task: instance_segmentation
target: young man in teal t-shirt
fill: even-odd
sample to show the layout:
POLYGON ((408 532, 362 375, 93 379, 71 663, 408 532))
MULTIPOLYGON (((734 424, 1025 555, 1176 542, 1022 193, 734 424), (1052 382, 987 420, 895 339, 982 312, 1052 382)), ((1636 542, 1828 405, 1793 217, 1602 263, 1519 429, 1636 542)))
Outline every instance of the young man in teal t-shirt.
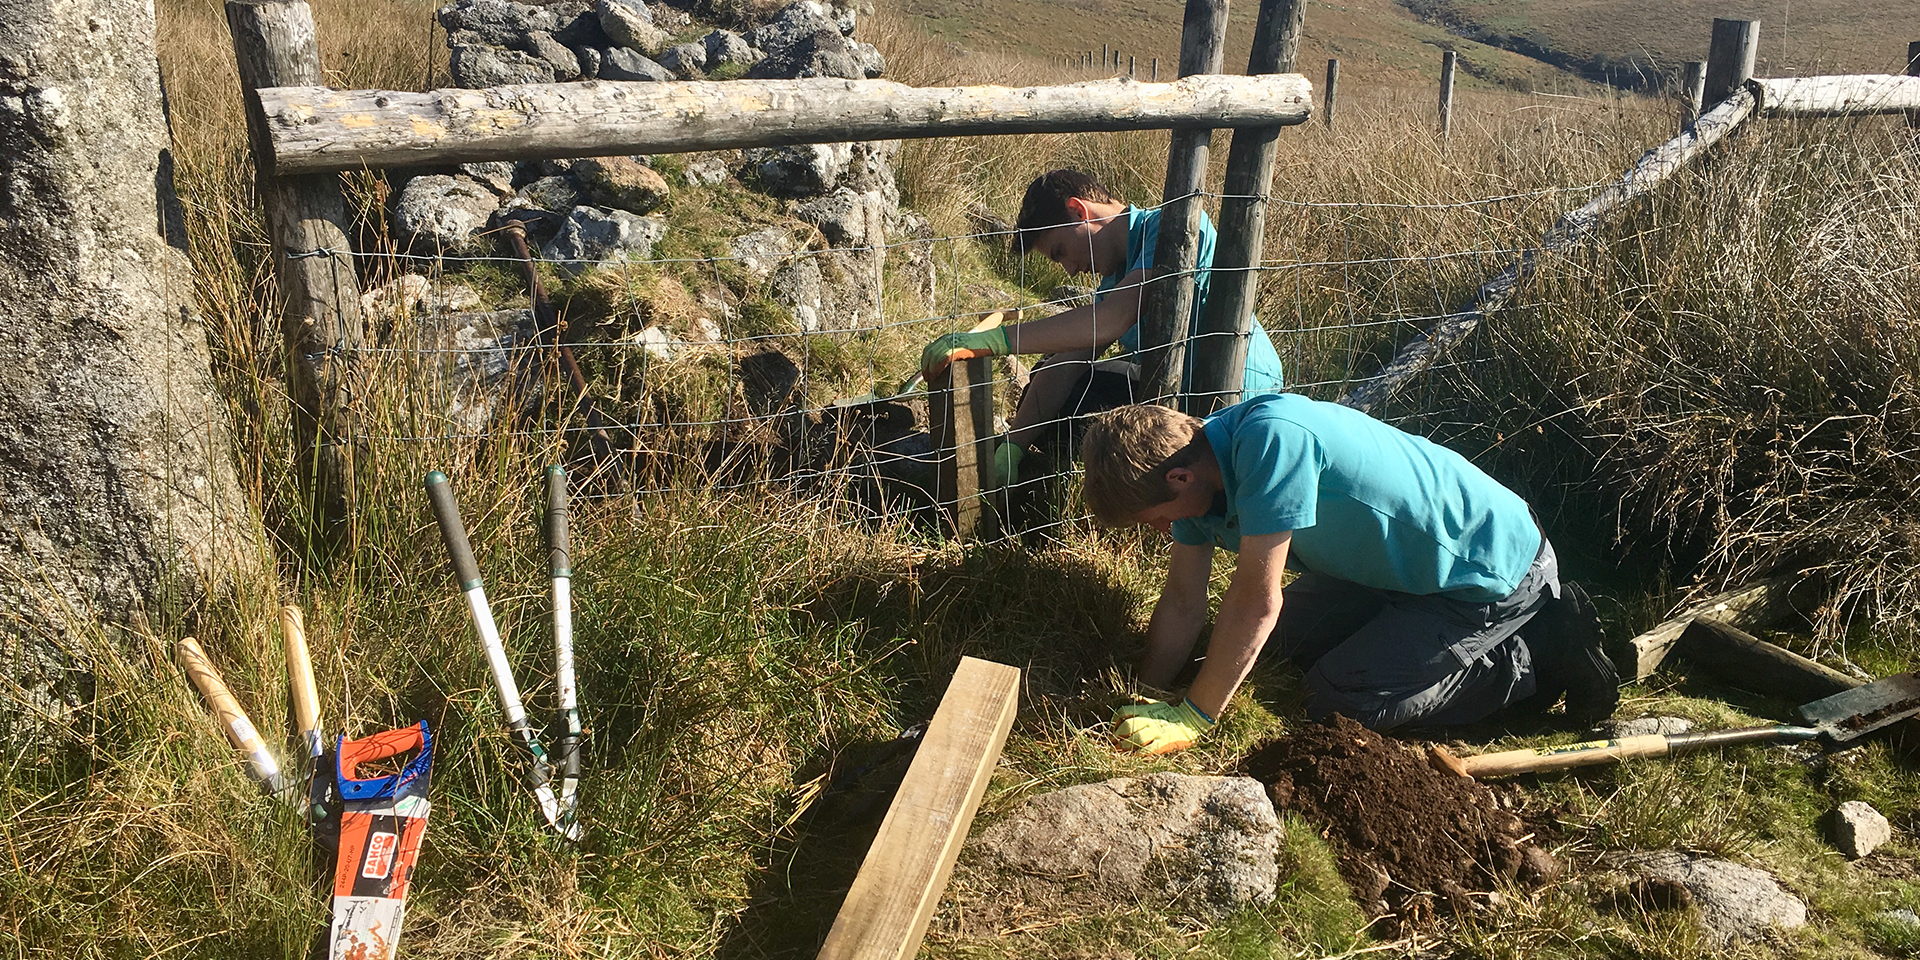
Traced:
POLYGON ((1589 602, 1569 584, 1564 602, 1554 553, 1524 501, 1455 452, 1340 405, 1282 393, 1250 399, 1202 421, 1158 406, 1127 406, 1097 417, 1085 436, 1086 498, 1097 519, 1109 524, 1148 524, 1174 536, 1167 579, 1152 615, 1141 681, 1166 689, 1187 664, 1207 615, 1212 554, 1216 547, 1238 553, 1235 574, 1221 602, 1204 664, 1181 701, 1154 701, 1118 711, 1116 733, 1129 747, 1154 752, 1184 748, 1209 730, 1270 639, 1305 671, 1308 715, 1317 720, 1338 711, 1374 729, 1472 722, 1523 700, 1543 710, 1566 691, 1568 719, 1588 724, 1612 712, 1618 693, 1589 602), (1304 572, 1282 590, 1282 571, 1290 565, 1304 572))
MULTIPOLYGON (((1038 442, 1048 427, 1082 409, 1092 381, 1091 364, 1116 341, 1128 360, 1138 348, 1141 288, 1154 264, 1160 214, 1121 203, 1092 176, 1072 170, 1054 170, 1038 178, 1027 188, 1013 243, 1016 254, 1038 252, 1072 274, 1092 272, 1102 276, 1094 303, 1030 322, 973 333, 952 333, 936 339, 923 350, 922 370, 930 376, 955 359, 1017 353, 1049 355, 1033 372, 996 458, 1002 482, 1011 482, 1027 449, 1038 442)), ((1282 365, 1267 333, 1256 321, 1250 330, 1242 388, 1244 397, 1276 392, 1284 388, 1282 365)), ((1197 338, 1209 286, 1216 230, 1203 214, 1199 231, 1195 298, 1182 385, 1190 382, 1197 338)))

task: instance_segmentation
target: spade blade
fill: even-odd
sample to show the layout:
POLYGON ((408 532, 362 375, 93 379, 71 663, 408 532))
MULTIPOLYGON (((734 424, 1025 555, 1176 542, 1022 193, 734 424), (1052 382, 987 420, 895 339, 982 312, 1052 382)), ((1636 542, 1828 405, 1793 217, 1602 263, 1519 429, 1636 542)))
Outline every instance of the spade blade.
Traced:
POLYGON ((1801 706, 1797 711, 1805 722, 1821 729, 1835 744, 1851 741, 1896 722, 1920 714, 1920 674, 1901 673, 1801 706))

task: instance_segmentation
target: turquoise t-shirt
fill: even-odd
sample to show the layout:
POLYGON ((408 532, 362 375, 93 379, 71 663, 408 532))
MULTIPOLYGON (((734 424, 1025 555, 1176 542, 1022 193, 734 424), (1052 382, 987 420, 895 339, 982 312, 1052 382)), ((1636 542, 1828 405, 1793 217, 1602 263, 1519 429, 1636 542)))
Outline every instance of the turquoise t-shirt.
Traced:
MULTIPOLYGON (((1283 367, 1270 337, 1256 319, 1251 324, 1243 376, 1243 397, 1280 392, 1284 387, 1283 367)), ((1098 288, 1100 300, 1131 271, 1152 267, 1158 241, 1159 209, 1150 211, 1131 206, 1125 211, 1128 218, 1127 264, 1120 272, 1104 277, 1098 288)), ((1195 278, 1195 298, 1182 381, 1182 391, 1190 391, 1198 336, 1208 292, 1217 231, 1203 211, 1199 225, 1195 278)), ((1138 352, 1140 334, 1137 323, 1117 340, 1127 354, 1138 352)))
POLYGON ((1451 450, 1388 425, 1351 408, 1294 394, 1261 396, 1217 412, 1206 420, 1205 433, 1224 478, 1224 508, 1172 524, 1173 539, 1186 545, 1214 545, 1237 552, 1241 537, 1292 531, 1290 565, 1367 586, 1419 595, 1442 594, 1472 602, 1493 602, 1515 590, 1540 549, 1542 536, 1524 500, 1451 450))

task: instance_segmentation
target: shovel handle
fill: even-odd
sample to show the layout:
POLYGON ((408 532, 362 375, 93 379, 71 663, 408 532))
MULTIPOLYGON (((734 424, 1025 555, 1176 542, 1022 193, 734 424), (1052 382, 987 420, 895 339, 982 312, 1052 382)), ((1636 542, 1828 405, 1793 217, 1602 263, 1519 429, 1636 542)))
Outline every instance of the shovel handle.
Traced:
POLYGON ((1566 746, 1515 750, 1461 757, 1429 755, 1435 765, 1464 776, 1484 778, 1553 771, 1616 762, 1621 760, 1646 757, 1666 757, 1669 753, 1669 737, 1657 733, 1616 739, 1583 742, 1566 746))

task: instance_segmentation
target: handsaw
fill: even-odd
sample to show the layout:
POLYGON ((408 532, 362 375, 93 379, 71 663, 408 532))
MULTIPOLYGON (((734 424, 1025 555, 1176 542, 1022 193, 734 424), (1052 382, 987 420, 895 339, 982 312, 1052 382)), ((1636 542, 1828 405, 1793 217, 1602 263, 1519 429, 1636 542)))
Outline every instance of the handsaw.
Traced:
POLYGON ((434 744, 424 719, 417 724, 350 741, 342 737, 337 741, 335 769, 330 777, 341 797, 342 809, 336 851, 328 957, 332 960, 391 960, 395 957, 405 914, 405 900, 431 807, 427 797, 434 744), (394 759, 410 752, 415 753, 396 775, 359 779, 359 766, 394 759))
POLYGON ((1920 713, 1920 674, 1903 672, 1803 705, 1797 710, 1805 725, 1771 725, 1695 734, 1651 734, 1554 747, 1527 749, 1458 757, 1439 745, 1429 746, 1428 761, 1437 769, 1463 776, 1482 778, 1562 770, 1628 759, 1670 757, 1739 744, 1820 741, 1825 750, 1836 751, 1857 746, 1866 735, 1920 713))

